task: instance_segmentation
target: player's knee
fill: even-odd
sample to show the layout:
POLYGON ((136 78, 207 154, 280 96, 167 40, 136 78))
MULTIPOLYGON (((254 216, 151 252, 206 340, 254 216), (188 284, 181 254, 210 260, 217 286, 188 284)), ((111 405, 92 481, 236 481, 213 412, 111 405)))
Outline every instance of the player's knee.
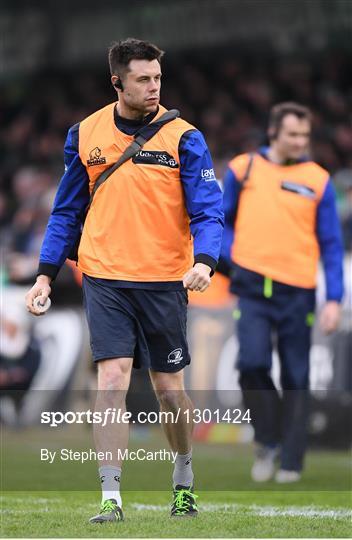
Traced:
POLYGON ((181 407, 183 403, 185 398, 184 391, 180 390, 161 389, 156 391, 156 395, 160 405, 164 409, 173 411, 177 411, 181 407))
POLYGON ((99 390, 120 390, 124 391, 128 390, 130 378, 132 362, 131 359, 123 358, 119 359, 116 359, 99 362, 98 367, 98 382, 99 390))

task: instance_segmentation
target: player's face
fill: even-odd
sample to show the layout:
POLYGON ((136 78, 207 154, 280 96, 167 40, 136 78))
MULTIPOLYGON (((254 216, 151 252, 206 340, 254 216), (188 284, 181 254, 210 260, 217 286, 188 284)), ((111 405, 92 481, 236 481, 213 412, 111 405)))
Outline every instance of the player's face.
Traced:
POLYGON ((120 100, 123 101, 125 106, 139 114, 146 115, 157 110, 160 98, 161 76, 161 70, 159 62, 156 59, 151 61, 145 60, 132 60, 129 65, 129 70, 123 78, 123 86, 124 90, 120 94, 120 100))
POLYGON ((275 141, 275 145, 283 158, 289 160, 298 160, 307 154, 309 148, 311 129, 310 121, 305 118, 299 118, 293 114, 289 114, 283 118, 282 123, 275 141))

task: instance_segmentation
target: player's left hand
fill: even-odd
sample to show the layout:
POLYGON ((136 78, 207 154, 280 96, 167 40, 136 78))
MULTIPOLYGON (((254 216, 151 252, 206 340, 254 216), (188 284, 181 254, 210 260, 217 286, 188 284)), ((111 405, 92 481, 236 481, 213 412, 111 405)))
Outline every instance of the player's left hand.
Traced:
POLYGON ((323 308, 320 315, 320 324, 321 328, 324 333, 329 334, 333 332, 337 329, 340 320, 341 312, 341 306, 338 302, 334 301, 328 301, 323 308))
POLYGON ((211 269, 208 265, 201 263, 196 263, 183 277, 183 284, 185 288, 192 291, 196 291, 203 292, 209 287, 211 280, 210 275, 211 269))

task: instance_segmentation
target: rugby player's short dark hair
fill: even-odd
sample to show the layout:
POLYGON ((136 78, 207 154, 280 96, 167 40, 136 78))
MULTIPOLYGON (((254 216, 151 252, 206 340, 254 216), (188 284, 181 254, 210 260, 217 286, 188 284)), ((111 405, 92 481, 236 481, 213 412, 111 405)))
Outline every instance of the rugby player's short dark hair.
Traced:
POLYGON ((147 60, 151 61, 156 59, 160 63, 164 52, 155 45, 147 41, 144 41, 133 38, 129 38, 113 43, 109 50, 108 56, 111 75, 117 75, 121 77, 128 71, 128 66, 131 60, 147 60))
POLYGON ((270 111, 268 129, 270 139, 275 138, 278 134, 284 118, 288 115, 292 114, 301 119, 307 119, 310 123, 312 120, 312 114, 309 108, 294 102, 283 102, 273 106, 270 111))

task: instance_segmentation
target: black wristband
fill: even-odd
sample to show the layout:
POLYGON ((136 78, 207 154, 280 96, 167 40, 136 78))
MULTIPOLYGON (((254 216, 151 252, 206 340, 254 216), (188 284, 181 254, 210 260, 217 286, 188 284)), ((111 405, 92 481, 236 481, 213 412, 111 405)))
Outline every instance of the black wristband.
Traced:
POLYGON ((45 275, 51 278, 53 280, 52 281, 56 278, 58 273, 60 269, 61 268, 57 266, 49 263, 39 263, 38 269, 37 276, 41 275, 45 275))
POLYGON ((206 254, 196 254, 194 258, 194 264, 198 263, 202 263, 205 264, 211 268, 210 277, 214 274, 217 265, 217 261, 212 257, 206 254))

